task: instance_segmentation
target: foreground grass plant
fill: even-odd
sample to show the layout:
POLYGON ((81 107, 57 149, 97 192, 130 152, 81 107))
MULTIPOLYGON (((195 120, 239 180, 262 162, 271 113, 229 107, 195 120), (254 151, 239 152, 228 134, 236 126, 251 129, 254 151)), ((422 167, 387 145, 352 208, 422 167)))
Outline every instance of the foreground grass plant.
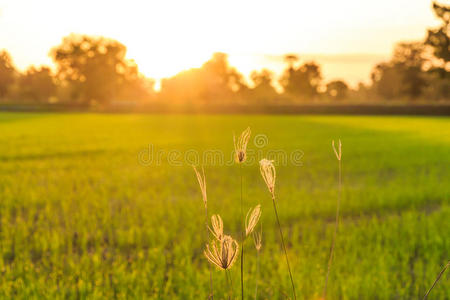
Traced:
POLYGON ((241 294, 241 299, 244 300, 244 241, 245 237, 244 235, 245 227, 243 212, 243 205, 244 207, 243 198, 243 185, 242 168, 242 164, 246 161, 247 153, 246 155, 247 147, 251 135, 251 131, 248 126, 241 134, 237 140, 235 136, 233 136, 234 147, 235 149, 235 161, 239 164, 240 186, 240 211, 241 219, 243 223, 241 229, 241 263, 240 268, 241 268, 240 272, 241 294))
POLYGON ((262 245, 262 222, 260 222, 260 230, 258 231, 254 231, 253 234, 253 239, 256 251, 256 265, 255 292, 255 297, 254 295, 255 300, 258 298, 258 289, 259 279, 260 265, 259 267, 260 261, 260 252, 262 245))
POLYGON ((221 215, 213 215, 211 218, 212 229, 208 227, 211 232, 216 239, 218 240, 222 240, 224 234, 223 233, 223 222, 220 216, 221 215))
POLYGON ((213 240, 210 244, 206 246, 204 253, 206 257, 212 264, 216 266, 220 269, 225 271, 226 280, 228 284, 229 290, 229 299, 231 299, 233 294, 232 289, 232 280, 230 275, 228 271, 234 263, 238 255, 239 251, 239 243, 230 236, 224 235, 221 240, 213 240))
POLYGON ((323 299, 326 299, 328 281, 331 268, 332 262, 336 241, 339 222, 339 217, 340 207, 342 188, 342 172, 341 168, 342 148, 342 144, 340 138, 339 140, 338 149, 336 149, 335 144, 333 139, 332 143, 332 147, 338 161, 338 193, 336 209, 335 226, 333 235, 332 244, 330 248, 330 252, 327 270, 324 287, 323 294, 323 299))
POLYGON ((245 222, 245 227, 246 237, 250 235, 253 231, 259 220, 262 212, 261 209, 261 205, 259 204, 254 208, 249 210, 246 217, 245 222))
POLYGON ((223 270, 227 270, 232 267, 238 255, 239 245, 232 237, 228 235, 224 235, 221 240, 215 240, 211 241, 210 245, 206 245, 206 249, 204 253, 207 258, 210 262, 218 267, 223 270))
MULTIPOLYGON (((201 173, 197 170, 195 166, 192 166, 196 175, 202 194, 202 198, 204 203, 205 213, 206 240, 210 239, 209 238, 208 229, 208 217, 207 200, 206 179, 204 169, 202 166, 202 173, 201 173)), ((209 298, 213 300, 213 286, 212 269, 210 265, 209 269, 210 285, 210 291, 209 298)), ((220 216, 217 218, 219 218, 221 222, 220 216)))
POLYGON ((277 210, 275 192, 276 172, 275 167, 272 160, 262 159, 260 162, 260 171, 263 178, 271 194, 275 214, 279 230, 282 246, 283 248, 291 282, 294 299, 296 299, 296 295, 294 282, 291 270, 287 252, 281 227, 277 210))

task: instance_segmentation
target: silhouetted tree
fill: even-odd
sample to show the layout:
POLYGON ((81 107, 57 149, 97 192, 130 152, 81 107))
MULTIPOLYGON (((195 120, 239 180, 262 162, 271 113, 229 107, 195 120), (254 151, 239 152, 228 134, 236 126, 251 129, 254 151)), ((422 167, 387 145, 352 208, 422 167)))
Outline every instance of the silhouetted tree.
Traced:
POLYGON ((260 71, 253 71, 250 75, 251 80, 253 81, 254 87, 255 89, 260 88, 266 88, 273 89, 272 84, 273 76, 273 72, 267 69, 263 69, 260 71))
POLYGON ((394 50, 393 58, 389 62, 378 64, 374 69, 371 75, 373 86, 376 90, 378 94, 384 98, 390 99, 399 98, 407 98, 414 99, 420 96, 427 83, 423 69, 425 63, 424 54, 424 45, 418 41, 413 43, 399 43, 394 50))
POLYGON ((359 82, 355 90, 349 89, 348 92, 348 97, 346 98, 359 101, 371 101, 377 99, 377 95, 374 89, 370 84, 366 84, 362 82, 359 82))
POLYGON ((336 80, 328 83, 326 87, 326 92, 328 96, 332 99, 339 100, 345 99, 347 95, 348 90, 348 86, 344 81, 340 80, 336 80))
POLYGON ((16 72, 15 68, 14 68, 12 60, 9 54, 5 50, 1 50, 3 51, 0 51, 0 99, 6 97, 11 86, 14 83, 16 72))
POLYGON ((427 80, 429 83, 423 95, 428 99, 441 100, 450 100, 450 75, 448 71, 450 62, 450 6, 443 5, 433 2, 433 9, 435 14, 442 22, 441 26, 437 28, 429 29, 425 43, 432 48, 435 59, 431 60, 432 67, 427 71, 427 80))
POLYGON ((163 99, 175 102, 197 102, 201 101, 212 102, 219 102, 236 98, 236 93, 246 87, 243 78, 243 77, 236 69, 231 67, 228 62, 227 55, 223 53, 215 53, 212 58, 208 61, 200 68, 195 68, 181 72, 170 78, 163 79, 161 83, 161 90, 160 94, 163 99))
POLYGON ((253 100, 267 102, 273 100, 278 95, 272 84, 274 73, 267 69, 263 69, 260 71, 254 71, 249 75, 252 81, 254 86, 248 96, 249 98, 253 100))
POLYGON ((383 98, 383 100, 388 100, 400 97, 401 95, 403 79, 402 70, 399 66, 396 66, 389 63, 381 63, 375 66, 371 74, 372 83, 372 87, 376 90, 377 94, 383 98))
POLYGON ((244 84, 243 80, 243 76, 234 68, 229 65, 228 58, 227 54, 218 52, 213 54, 212 59, 206 62, 202 67, 205 76, 207 81, 207 89, 205 97, 209 99, 217 97, 221 98, 226 97, 231 97, 233 92, 237 92, 244 84))
POLYGON ((183 71, 170 78, 163 78, 161 81, 161 89, 159 94, 162 99, 167 101, 179 103, 184 102, 192 102, 202 100, 203 95, 205 87, 204 77, 200 68, 194 68, 189 70, 183 71))
POLYGON ((295 54, 286 54, 284 57, 284 61, 288 64, 288 68, 294 68, 294 66, 299 60, 299 56, 295 54))
POLYGON ((426 40, 426 44, 430 45, 433 49, 433 52, 436 58, 440 59, 443 67, 450 62, 450 6, 441 5, 435 2, 433 4, 433 9, 436 15, 442 22, 441 27, 432 29, 429 29, 426 40))
POLYGON ((422 91, 427 84, 423 70, 426 60, 424 56, 425 49, 423 43, 419 42, 415 42, 411 43, 399 43, 395 48, 392 62, 402 68, 403 78, 402 93, 413 99, 418 97, 421 95, 422 91))
POLYGON ((430 100, 441 100, 450 101, 450 76, 449 72, 443 72, 444 68, 435 68, 430 70, 425 74, 428 84, 423 91, 423 95, 425 99, 430 100))
POLYGON ((23 74, 21 74, 18 80, 18 95, 21 100, 31 100, 37 102, 48 102, 51 96, 55 96, 56 90, 56 85, 51 71, 49 67, 43 67, 39 68, 31 67, 23 74))
POLYGON ((62 44, 53 49, 50 54, 58 68, 58 76, 61 81, 71 85, 73 93, 72 98, 84 103, 93 103, 91 102, 105 103, 117 99, 119 95, 123 94, 125 88, 132 82, 136 83, 136 81, 139 76, 137 66, 129 60, 125 59, 126 47, 117 41, 101 37, 94 37, 83 35, 72 35, 64 38, 62 44))
POLYGON ((280 80, 280 83, 284 89, 285 93, 292 96, 306 100, 310 100, 318 95, 318 88, 320 84, 322 79, 321 74, 320 67, 313 62, 309 62, 302 65, 296 68, 291 65, 285 70, 280 80))
POLYGON ((140 101, 153 100, 155 96, 154 86, 155 82, 153 79, 146 77, 139 73, 137 65, 134 60, 128 60, 127 63, 127 71, 124 75, 124 79, 121 83, 117 96, 115 98, 119 100, 126 101, 133 100, 140 101))

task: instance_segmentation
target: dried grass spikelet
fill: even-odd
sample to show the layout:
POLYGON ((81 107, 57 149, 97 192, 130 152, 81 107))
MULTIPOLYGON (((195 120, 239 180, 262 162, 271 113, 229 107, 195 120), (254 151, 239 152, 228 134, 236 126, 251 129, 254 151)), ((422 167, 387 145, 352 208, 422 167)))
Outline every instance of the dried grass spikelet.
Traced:
POLYGON ((230 236, 226 235, 225 234, 221 240, 213 240, 210 245, 206 245, 206 249, 205 249, 204 253, 206 257, 210 262, 218 267, 223 270, 227 270, 227 269, 231 268, 237 257, 239 252, 239 245, 236 240, 235 240, 230 236))
POLYGON ((253 237, 254 244, 257 251, 259 252, 262 246, 262 223, 259 224, 261 224, 260 229, 259 231, 254 231, 252 235, 253 237))
POLYGON ((272 196, 274 196, 276 175, 276 171, 273 162, 273 160, 262 159, 260 162, 260 171, 263 178, 272 196))
POLYGON ((196 174, 197 179, 202 193, 202 196, 205 208, 207 207, 207 198, 206 183, 206 179, 204 171, 204 169, 202 166, 202 174, 198 171, 194 165, 192 166, 196 174))
POLYGON ((212 215, 211 218, 212 229, 208 227, 211 232, 216 239, 220 241, 224 237, 223 232, 223 222, 220 216, 221 215, 212 215))
POLYGON ((261 205, 259 204, 254 208, 249 210, 246 217, 245 222, 246 233, 246 237, 250 234, 252 233, 260 218, 261 214, 261 205))
POLYGON ((339 138, 338 152, 336 149, 335 144, 333 139, 332 141, 332 145, 334 152, 336 156, 339 161, 341 160, 342 152, 342 146, 341 141, 339 138))
POLYGON ((247 145, 249 141, 251 135, 251 131, 249 127, 246 128, 241 134, 237 141, 235 136, 233 136, 233 139, 235 151, 235 160, 237 163, 241 163, 245 162, 246 158, 246 155, 247 145))

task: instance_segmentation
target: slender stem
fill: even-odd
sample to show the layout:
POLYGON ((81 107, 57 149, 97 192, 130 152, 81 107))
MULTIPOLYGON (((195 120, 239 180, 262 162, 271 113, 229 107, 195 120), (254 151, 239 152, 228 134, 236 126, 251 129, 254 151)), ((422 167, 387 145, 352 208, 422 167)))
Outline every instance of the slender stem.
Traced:
POLYGON ((244 276, 243 272, 244 268, 244 234, 245 226, 243 210, 243 186, 242 169, 242 165, 240 162, 239 166, 240 178, 240 208, 241 220, 243 223, 241 229, 241 266, 240 270, 241 290, 241 299, 244 300, 244 276))
POLYGON ((228 288, 228 299, 231 300, 232 296, 232 286, 231 283, 230 285, 229 274, 228 270, 225 270, 225 275, 228 288))
POLYGON ((283 235, 280 222, 279 219, 276 205, 275 196, 273 192, 272 196, 272 200, 275 213, 279 230, 281 239, 282 245, 285 255, 287 265, 289 273, 291 283, 293 291, 294 299, 298 299, 296 297, 295 287, 291 271, 288 257, 286 249, 283 235))
MULTIPOLYGON (((209 268, 210 286, 210 293, 208 299, 213 299, 213 287, 212 270, 212 266, 213 265, 209 264, 209 268)), ((207 242, 208 242, 210 234, 208 228, 208 213, 207 206, 205 206, 205 222, 206 236, 207 242)))
POLYGON ((332 243, 330 250, 330 254, 329 258, 328 265, 325 282, 323 293, 323 299, 326 299, 327 288, 328 280, 331 268, 334 251, 335 246, 336 242, 338 228, 339 222, 339 217, 340 205, 342 189, 341 165, 341 160, 338 160, 339 169, 338 182, 339 180, 338 193, 338 197, 337 201, 336 214, 335 225, 332 243))
POLYGON ((440 279, 443 274, 445 271, 450 265, 450 261, 449 261, 440 272, 437 277, 433 284, 430 288, 425 295, 423 299, 425 300, 427 299, 429 294, 434 287, 440 279))
POLYGON ((256 277, 255 294, 255 300, 257 300, 258 291, 259 275, 259 266, 260 264, 259 259, 260 261, 259 256, 259 252, 257 249, 256 258, 256 277))
POLYGON ((233 289, 234 291, 233 287, 233 283, 231 274, 232 273, 228 270, 227 269, 230 280, 232 295, 233 293, 233 289))

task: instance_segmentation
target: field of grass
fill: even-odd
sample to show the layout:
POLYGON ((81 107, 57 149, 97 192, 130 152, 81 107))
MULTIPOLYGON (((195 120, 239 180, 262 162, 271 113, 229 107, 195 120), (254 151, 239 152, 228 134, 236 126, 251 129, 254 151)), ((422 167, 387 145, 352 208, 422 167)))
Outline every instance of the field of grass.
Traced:
MULTIPOLYGON (((202 252, 204 248, 204 209, 200 191, 192 169, 184 159, 213 150, 224 155, 223 164, 218 157, 206 163, 209 212, 222 215, 226 232, 237 238, 239 230, 239 167, 228 163, 233 149, 233 132, 239 133, 249 125, 253 131, 248 150, 256 158, 275 149, 278 156, 302 150, 301 164, 283 163, 277 165, 277 182, 278 208, 299 299, 316 299, 321 296, 333 230, 337 187, 337 162, 331 147, 331 140, 341 138, 343 145, 343 196, 341 204, 341 220, 328 292, 329 299, 417 299, 423 296, 450 257, 450 119, 417 117, 277 116, 223 116, 60 114, 35 114, 0 113, 0 299, 110 299, 119 298, 142 299, 206 299, 209 291, 209 265, 202 252), (252 139, 259 134, 267 144, 259 148, 252 139), (153 160, 142 158, 152 150, 154 154, 153 160)), ((249 157, 249 162, 243 167, 245 211, 258 203, 262 204, 263 243, 261 255, 261 276, 259 295, 261 299, 284 299, 284 293, 290 294, 290 284, 268 191, 260 175, 257 162, 249 157)), ((246 294, 251 300, 255 289, 255 250, 251 241, 247 241, 245 261, 246 294)), ((450 276, 446 273, 428 299, 450 299, 450 276)), ((213 269, 215 299, 221 299, 227 294, 223 271, 213 269)), ((239 262, 231 271, 236 296, 239 296, 239 262)))

